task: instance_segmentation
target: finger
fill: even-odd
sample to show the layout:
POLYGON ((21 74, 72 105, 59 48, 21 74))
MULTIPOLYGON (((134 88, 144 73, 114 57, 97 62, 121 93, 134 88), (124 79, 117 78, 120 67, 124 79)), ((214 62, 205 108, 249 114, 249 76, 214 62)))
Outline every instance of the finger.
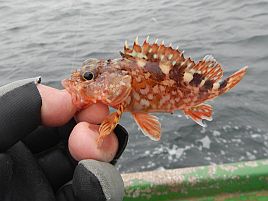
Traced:
POLYGON ((48 126, 60 126, 68 122, 74 115, 77 109, 76 108, 73 104, 72 101, 71 95, 65 90, 60 90, 50 87, 44 85, 38 84, 37 87, 40 93, 42 99, 41 116, 41 120, 43 125, 48 126))
POLYGON ((92 159, 107 162, 109 162, 114 158, 118 148, 118 141, 116 135, 112 133, 104 139, 102 146, 98 149, 96 141, 99 135, 98 128, 99 130, 99 126, 85 122, 79 122, 74 128, 69 138, 68 147, 69 145, 69 150, 73 158, 74 158, 79 161, 85 159, 92 159))
POLYGON ((94 124, 100 124, 105 118, 109 113, 109 109, 108 106, 101 103, 96 103, 81 111, 77 114, 76 114, 75 118, 77 122, 88 122, 94 124))

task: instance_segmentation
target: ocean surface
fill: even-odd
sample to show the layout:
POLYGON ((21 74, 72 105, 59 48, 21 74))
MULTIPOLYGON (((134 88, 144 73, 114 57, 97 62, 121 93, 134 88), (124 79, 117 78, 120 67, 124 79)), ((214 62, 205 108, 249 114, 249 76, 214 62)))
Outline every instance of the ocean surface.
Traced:
POLYGON ((120 172, 130 172, 146 170, 178 168, 182 167, 233 162, 267 158, 268 154, 268 1, 259 0, 253 1, 247 0, 243 1, 237 0, 228 1, 216 0, 206 0, 202 1, 190 0, 159 1, 147 0, 97 0, 83 0, 79 1, 71 0, 45 1, 23 0, 0 0, 0 85, 20 79, 41 75, 44 83, 54 87, 61 88, 60 81, 69 76, 74 69, 79 68, 83 60, 91 57, 102 58, 117 58, 125 40, 133 41, 138 34, 141 41, 148 35, 153 39, 158 38, 179 47, 185 51, 185 55, 198 60, 208 54, 212 54, 223 66, 226 76, 246 65, 250 66, 248 72, 240 84, 228 93, 210 102, 214 109, 213 122, 207 122, 208 128, 203 128, 185 117, 180 111, 171 114, 158 114, 162 125, 162 138, 160 142, 155 142, 142 135, 129 114, 125 114, 121 122, 129 132, 130 139, 127 147, 118 164, 120 172))

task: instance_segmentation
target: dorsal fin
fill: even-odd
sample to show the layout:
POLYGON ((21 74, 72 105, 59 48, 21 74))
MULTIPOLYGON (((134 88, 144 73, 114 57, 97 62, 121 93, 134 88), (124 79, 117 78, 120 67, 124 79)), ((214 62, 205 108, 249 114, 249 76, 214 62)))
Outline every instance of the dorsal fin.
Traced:
POLYGON ((143 67, 154 75, 154 77, 165 79, 164 78, 167 74, 169 78, 180 84, 183 82, 192 85, 190 86, 211 88, 213 84, 221 79, 223 75, 223 72, 220 64, 216 61, 212 55, 206 55, 203 59, 196 63, 190 58, 184 58, 183 51, 181 51, 177 48, 173 49, 170 44, 169 46, 165 46, 163 41, 159 46, 156 40, 153 44, 149 44, 148 38, 140 45, 137 37, 131 49, 128 45, 126 41, 124 47, 124 51, 125 52, 121 53, 122 57, 130 60, 136 61, 139 66, 143 67))
POLYGON ((216 61, 212 55, 207 55, 195 65, 192 65, 185 69, 184 77, 184 81, 189 84, 196 87, 200 86, 200 87, 204 86, 208 88, 211 88, 213 84, 221 79, 223 75, 223 71, 221 65, 216 61))
MULTIPOLYGON (((185 59, 183 55, 183 51, 181 51, 177 48, 178 49, 173 49, 170 44, 170 46, 165 46, 163 41, 160 45, 159 45, 156 40, 153 44, 149 44, 149 40, 148 36, 141 46, 138 42, 138 38, 135 40, 132 48, 129 47, 126 40, 124 47, 124 52, 120 55, 124 58, 137 61, 142 60, 144 60, 148 62, 154 62, 160 64, 158 65, 154 65, 159 67, 163 73, 167 75, 172 68, 177 64, 181 62, 185 61, 185 59)), ((145 63, 139 62, 141 65, 145 63)))

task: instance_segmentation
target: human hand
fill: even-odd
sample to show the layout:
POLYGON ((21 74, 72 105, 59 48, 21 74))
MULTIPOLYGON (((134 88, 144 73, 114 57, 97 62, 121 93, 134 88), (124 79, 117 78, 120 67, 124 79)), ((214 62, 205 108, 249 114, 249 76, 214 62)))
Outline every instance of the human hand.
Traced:
POLYGON ((117 151, 118 147, 118 139, 114 133, 106 137, 100 149, 97 147, 96 140, 99 134, 98 131, 99 125, 109 113, 109 107, 101 103, 96 103, 81 111, 77 111, 77 109, 72 103, 71 97, 69 93, 65 90, 60 90, 39 84, 37 87, 39 91, 42 98, 41 117, 42 124, 46 126, 61 126, 65 124, 74 116, 77 123, 72 132, 69 138, 69 150, 71 154, 76 160, 89 159, 93 159, 101 161, 110 162, 114 157, 117 151))
POLYGON ((0 113, 2 117, 0 120, 0 126, 3 128, 0 134, 0 166, 0 199, 5 198, 13 198, 8 200, 63 200, 95 200, 93 199, 105 200, 109 197, 119 200, 122 199, 123 191, 122 180, 117 170, 111 164, 95 161, 98 160, 108 162, 119 157, 124 150, 127 140, 127 132, 120 126, 115 130, 116 134, 112 134, 105 140, 101 149, 97 149, 96 140, 98 133, 98 125, 109 112, 107 107, 101 104, 97 104, 78 112, 72 103, 70 95, 64 90, 59 90, 39 84, 37 88, 33 82, 20 81, 10 86, 0 88, 0 113), (69 121, 74 116, 76 120, 73 127, 67 131, 68 147, 62 138, 58 139, 60 128, 55 128, 40 127, 33 132, 31 132, 41 123, 46 126, 59 127, 69 121), (69 158, 68 146, 72 156, 75 160, 88 159, 96 159, 94 160, 83 160, 78 165, 69 158), (72 178, 75 169, 73 184, 62 185, 72 178), (116 183, 119 185, 111 185, 108 190, 102 187, 116 183), (56 132, 56 135, 51 135, 51 130, 56 132), (40 103, 41 101, 40 94, 42 98, 42 108, 40 103), (96 193, 91 193, 93 188, 96 193), (17 141, 22 139, 23 143, 17 141), (42 133, 37 131, 42 129, 42 133), (103 181, 107 181, 103 186, 103 181))

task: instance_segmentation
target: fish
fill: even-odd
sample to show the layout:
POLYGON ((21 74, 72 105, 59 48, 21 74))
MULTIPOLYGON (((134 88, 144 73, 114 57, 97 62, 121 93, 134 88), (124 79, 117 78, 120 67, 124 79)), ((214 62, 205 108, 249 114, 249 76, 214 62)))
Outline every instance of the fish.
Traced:
POLYGON ((126 40, 120 58, 112 59, 101 59, 89 58, 83 62, 81 68, 73 72, 70 78, 62 80, 62 84, 67 91, 71 94, 73 103, 78 109, 83 109, 97 102, 101 102, 117 110, 108 115, 101 124, 99 128, 99 135, 97 141, 98 146, 101 146, 104 138, 110 134, 119 122, 121 117, 124 112, 130 112, 143 134, 153 140, 158 141, 161 137, 161 125, 158 118, 150 113, 172 113, 178 110, 182 110, 186 117, 190 118, 198 124, 202 126, 206 126, 204 120, 211 121, 212 119, 213 107, 205 102, 213 99, 227 92, 239 83, 246 73, 248 67, 246 66, 224 79, 222 65, 218 63, 212 55, 207 55, 197 62, 188 57, 184 57, 184 52, 178 48, 173 48, 171 44, 166 46, 163 41, 159 44, 157 39, 150 44, 148 36, 141 45, 137 37, 131 47, 126 40))

